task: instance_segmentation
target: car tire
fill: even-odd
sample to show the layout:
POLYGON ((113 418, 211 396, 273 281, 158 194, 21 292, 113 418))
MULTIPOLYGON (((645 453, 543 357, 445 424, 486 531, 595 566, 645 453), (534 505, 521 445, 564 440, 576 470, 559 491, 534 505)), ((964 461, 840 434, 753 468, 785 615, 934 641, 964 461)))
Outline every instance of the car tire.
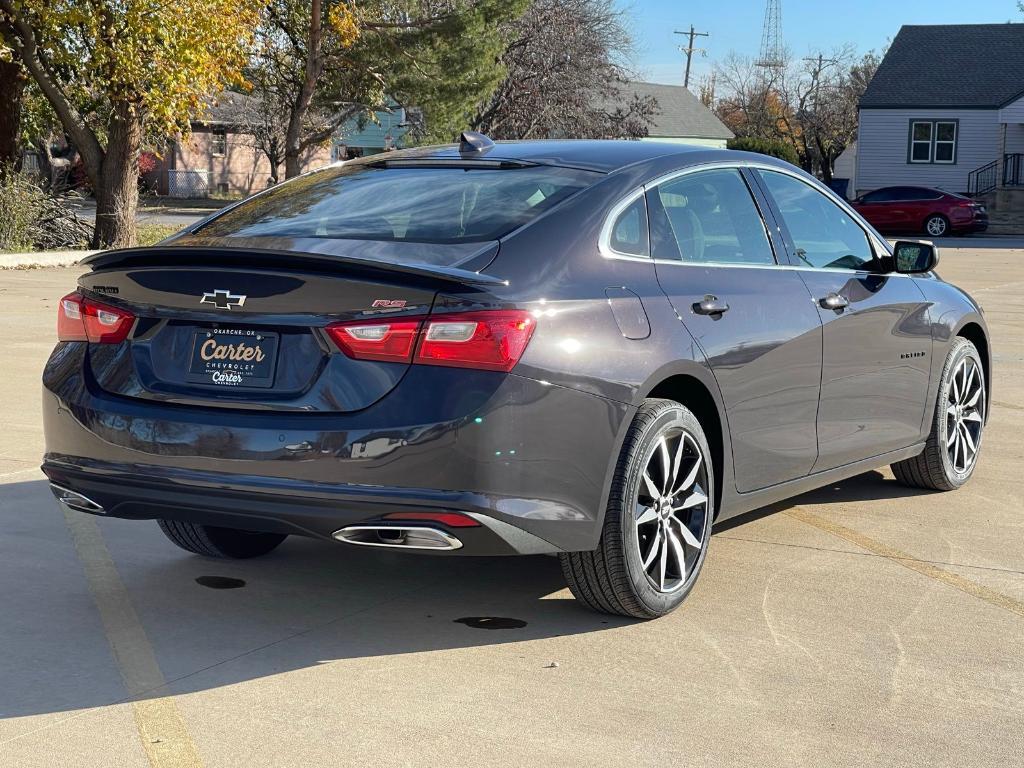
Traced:
POLYGON ((987 410, 986 385, 981 358, 974 344, 962 337, 956 337, 947 356, 932 417, 932 427, 923 453, 890 466, 897 480, 906 486, 944 491, 954 490, 964 485, 974 472, 981 446, 987 410))
POLYGON ((714 512, 714 469, 705 432, 694 414, 675 401, 648 398, 638 410, 626 436, 614 471, 599 544, 594 551, 562 553, 558 556, 572 595, 597 611, 637 618, 653 618, 665 615, 678 607, 692 590, 707 554, 714 512))
POLYGON ((944 216, 940 214, 933 214, 926 219, 924 227, 926 234, 933 237, 944 237, 951 235, 949 220, 944 216))
POLYGON ((275 549, 287 538, 286 534, 265 533, 203 525, 196 523, 159 519, 158 524, 163 533, 177 546, 192 553, 209 557, 228 559, 247 559, 264 555, 275 549))

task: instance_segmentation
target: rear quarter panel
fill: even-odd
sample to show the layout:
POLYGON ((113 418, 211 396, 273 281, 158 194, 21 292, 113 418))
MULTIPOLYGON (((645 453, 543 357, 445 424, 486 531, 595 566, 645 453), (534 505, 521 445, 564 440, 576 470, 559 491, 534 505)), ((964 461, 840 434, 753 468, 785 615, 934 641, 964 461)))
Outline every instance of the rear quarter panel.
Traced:
MULTIPOLYGON (((612 444, 589 441, 590 434, 600 434, 597 424, 577 435, 582 449, 604 452, 608 469, 602 495, 602 516, 616 461, 636 409, 656 386, 674 376, 685 375, 699 380, 714 398, 722 425, 727 424, 719 390, 702 352, 686 330, 658 282, 653 261, 605 257, 599 250, 599 234, 605 219, 616 203, 650 177, 651 170, 637 167, 614 174, 502 243, 497 259, 486 271, 508 280, 509 288, 501 292, 502 300, 534 311, 538 327, 515 373, 559 387, 566 387, 630 405, 629 415, 617 426, 612 444), (644 338, 627 338, 616 321, 606 290, 618 296, 623 288, 638 296, 651 331, 644 338)), ((731 446, 725 429, 723 485, 732 487, 731 446)))

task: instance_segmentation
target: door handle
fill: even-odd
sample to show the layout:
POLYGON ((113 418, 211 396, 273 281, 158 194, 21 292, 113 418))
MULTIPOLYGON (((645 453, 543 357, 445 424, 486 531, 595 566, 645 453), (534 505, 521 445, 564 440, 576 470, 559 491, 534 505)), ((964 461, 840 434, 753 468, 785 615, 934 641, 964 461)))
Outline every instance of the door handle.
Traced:
POLYGON ((848 306, 850 302, 846 297, 834 292, 833 292, 818 301, 823 308, 834 310, 840 310, 848 306))
POLYGON ((692 308, 695 313, 705 315, 721 315, 729 310, 729 304, 713 295, 707 294, 702 301, 693 304, 692 308))

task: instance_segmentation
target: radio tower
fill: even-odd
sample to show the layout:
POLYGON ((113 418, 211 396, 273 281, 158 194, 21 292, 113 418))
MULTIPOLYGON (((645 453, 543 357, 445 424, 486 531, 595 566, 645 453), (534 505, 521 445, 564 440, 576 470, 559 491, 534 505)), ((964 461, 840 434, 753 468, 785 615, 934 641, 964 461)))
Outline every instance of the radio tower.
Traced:
POLYGON ((767 0, 762 35, 759 59, 754 63, 762 69, 762 82, 767 85, 774 83, 779 73, 785 66, 781 32, 781 0, 767 0))

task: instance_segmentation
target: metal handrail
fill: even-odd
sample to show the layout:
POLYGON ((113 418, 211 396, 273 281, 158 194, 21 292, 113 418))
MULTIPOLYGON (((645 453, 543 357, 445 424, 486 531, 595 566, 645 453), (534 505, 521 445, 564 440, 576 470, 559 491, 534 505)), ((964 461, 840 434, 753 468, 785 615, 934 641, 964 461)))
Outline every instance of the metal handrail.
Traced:
POLYGON ((995 160, 972 171, 968 174, 967 193, 970 196, 976 196, 984 194, 996 188, 998 179, 998 169, 1001 164, 1001 160, 995 160))
POLYGON ((968 195, 973 196, 982 195, 995 189, 999 186, 1015 186, 1024 185, 1024 153, 1007 153, 1002 158, 990 162, 970 172, 968 176, 968 195))

